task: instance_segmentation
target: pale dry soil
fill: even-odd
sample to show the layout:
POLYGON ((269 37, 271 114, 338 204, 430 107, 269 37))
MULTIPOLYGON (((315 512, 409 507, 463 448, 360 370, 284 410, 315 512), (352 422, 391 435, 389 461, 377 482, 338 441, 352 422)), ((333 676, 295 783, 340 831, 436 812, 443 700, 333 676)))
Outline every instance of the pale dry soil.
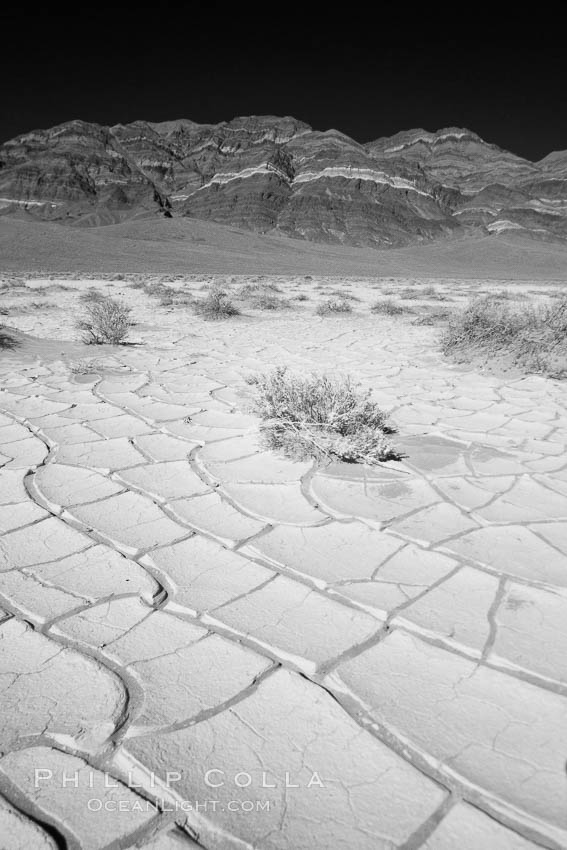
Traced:
MULTIPOLYGON (((438 329, 368 313, 368 306, 385 288, 408 285, 408 281, 344 281, 339 284, 360 298, 352 315, 319 319, 313 307, 338 281, 279 281, 287 296, 304 291, 311 299, 274 315, 252 311, 227 322, 204 322, 185 308, 167 308, 123 283, 65 280, 61 291, 50 281, 27 281, 53 308, 16 309, 28 295, 5 293, 9 324, 36 338, 0 356, 0 680, 0 844, 10 848, 209 848, 469 850, 520 850, 567 847, 567 385, 539 376, 479 372, 445 362, 437 347, 438 329), (295 369, 351 373, 369 388, 400 429, 394 440, 406 458, 373 468, 294 462, 263 447, 245 376, 281 363, 295 369), (76 341, 77 293, 92 285, 125 298, 133 309, 132 346, 89 348, 76 341)), ((438 287, 456 299, 499 283, 443 281, 438 287)))

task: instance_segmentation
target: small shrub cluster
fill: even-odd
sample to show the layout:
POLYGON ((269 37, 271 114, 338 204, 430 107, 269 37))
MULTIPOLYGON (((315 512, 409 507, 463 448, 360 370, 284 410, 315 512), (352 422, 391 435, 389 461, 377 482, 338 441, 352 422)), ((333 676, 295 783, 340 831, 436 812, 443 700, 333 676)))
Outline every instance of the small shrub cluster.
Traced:
POLYGON ((276 283, 268 281, 262 281, 260 282, 252 282, 242 285, 238 291, 238 298, 246 299, 268 293, 281 293, 281 288, 276 283))
POLYGON ((179 293, 173 300, 173 305, 183 307, 194 307, 196 299, 191 293, 179 293))
POLYGON ((503 291, 500 291, 497 295, 498 298, 503 300, 524 301, 529 300, 529 296, 524 292, 512 291, 507 290, 503 291))
POLYGON ((399 315, 408 312, 407 308, 405 308, 389 298, 386 298, 375 302, 371 307, 370 310, 373 314, 394 315, 399 315))
POLYGON ((276 296, 268 292, 259 294, 251 299, 250 303, 253 308, 263 310, 277 310, 284 309, 290 306, 287 300, 276 296))
POLYGON ((421 292, 422 297, 424 297, 430 300, 443 301, 448 301, 452 300, 449 296, 442 292, 439 292, 433 285, 429 285, 424 288, 421 292))
POLYGON ((79 295, 79 301, 86 303, 94 302, 104 300, 105 296, 101 291, 95 288, 90 288, 79 295))
POLYGON ((328 291, 329 295, 345 300, 356 301, 360 301, 360 298, 349 292, 338 289, 328 291))
POLYGON ((264 420, 262 429, 270 446, 282 450, 292 457, 312 456, 318 459, 338 459, 348 462, 361 462, 372 463, 399 458, 388 437, 394 430, 377 404, 370 399, 370 392, 361 392, 350 377, 331 378, 325 375, 315 374, 306 377, 288 372, 286 367, 278 367, 270 372, 251 375, 246 381, 256 390, 256 411, 264 420))
POLYGON ((328 299, 318 304, 316 310, 317 315, 322 316, 337 314, 352 313, 352 306, 347 300, 335 298, 336 299, 328 299))
POLYGON ((69 368, 72 374, 79 375, 89 375, 95 373, 99 367, 99 361, 95 359, 85 359, 70 364, 69 368))
POLYGON ((423 293, 420 290, 409 287, 404 288, 399 290, 398 295, 403 300, 417 300, 421 298, 423 293))
POLYGON ((442 340, 443 351, 447 354, 477 351, 492 356, 510 356, 513 362, 529 371, 538 371, 561 377, 567 376, 567 297, 559 299, 548 305, 511 304, 489 295, 473 300, 464 309, 452 315, 442 340))
POLYGON ((57 307, 57 303, 46 301, 32 301, 27 304, 23 309, 24 312, 28 312, 39 311, 50 309, 54 309, 57 307))
POLYGON ((240 314, 240 310, 234 304, 229 295, 225 290, 216 288, 210 290, 207 296, 203 299, 199 301, 195 301, 194 308, 197 314, 201 315, 205 320, 217 320, 232 317, 240 314))
POLYGON ((120 301, 109 297, 88 303, 85 309, 83 317, 77 322, 76 326, 82 333, 83 342, 87 344, 124 344, 131 324, 130 318, 131 308, 120 301))
MULTIPOLYGON (((168 285, 161 280, 155 281, 136 281, 129 286, 135 289, 142 290, 149 297, 157 299, 159 306, 166 307, 193 307, 195 303, 195 298, 190 292, 184 291, 168 285)), ((210 289, 207 284, 206 289, 210 289)))
POLYGON ((445 309, 434 309, 419 316, 412 321, 411 325, 422 326, 432 326, 443 322, 447 320, 451 314, 449 310, 445 309))

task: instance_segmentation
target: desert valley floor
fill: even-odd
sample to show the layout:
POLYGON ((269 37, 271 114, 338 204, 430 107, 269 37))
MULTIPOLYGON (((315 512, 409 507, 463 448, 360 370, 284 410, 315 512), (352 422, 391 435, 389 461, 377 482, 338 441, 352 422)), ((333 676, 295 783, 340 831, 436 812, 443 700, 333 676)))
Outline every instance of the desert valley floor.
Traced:
MULTIPOLYGON (((247 309, 229 321, 205 322, 188 308, 164 305, 127 279, 7 277, 2 299, 22 345, 0 353, 0 677, 0 825, 25 848, 284 849, 522 850, 567 847, 567 384, 555 379, 446 360, 438 347, 439 326, 413 324, 422 311, 444 306, 419 297, 407 302, 414 312, 392 317, 370 314, 368 307, 382 292, 425 288, 432 280, 282 276, 271 279, 293 306, 273 313, 247 309), (371 467, 292 460, 264 447, 245 377, 281 364, 293 370, 353 374, 387 412, 398 429, 393 439, 404 459, 371 467), (122 299, 132 307, 132 345, 88 347, 79 342, 74 324, 89 286, 122 299), (313 307, 337 288, 351 296, 353 313, 320 318, 313 307)), ((445 280, 434 281, 436 292, 457 304, 484 290, 542 297, 565 285, 559 281, 445 280)), ((214 278, 196 275, 167 280, 167 286, 198 295, 214 278)), ((235 292, 251 278, 224 276, 222 282, 235 292)))

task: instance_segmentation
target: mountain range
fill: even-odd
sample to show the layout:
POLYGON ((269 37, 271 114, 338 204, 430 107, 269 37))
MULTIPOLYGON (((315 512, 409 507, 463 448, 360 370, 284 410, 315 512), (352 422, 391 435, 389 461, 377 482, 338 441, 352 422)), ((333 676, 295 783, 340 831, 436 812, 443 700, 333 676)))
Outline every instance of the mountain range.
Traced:
POLYGON ((0 214, 61 223, 76 227, 96 227, 151 215, 208 220, 259 233, 279 234, 310 241, 380 248, 399 247, 429 240, 452 239, 472 234, 511 235, 511 231, 536 240, 567 241, 567 151, 551 153, 535 164, 485 141, 472 131, 457 127, 430 132, 418 128, 363 144, 336 130, 318 131, 293 117, 251 116, 211 125, 183 119, 158 123, 142 121, 108 127, 75 119, 50 129, 28 132, 0 145, 0 214))

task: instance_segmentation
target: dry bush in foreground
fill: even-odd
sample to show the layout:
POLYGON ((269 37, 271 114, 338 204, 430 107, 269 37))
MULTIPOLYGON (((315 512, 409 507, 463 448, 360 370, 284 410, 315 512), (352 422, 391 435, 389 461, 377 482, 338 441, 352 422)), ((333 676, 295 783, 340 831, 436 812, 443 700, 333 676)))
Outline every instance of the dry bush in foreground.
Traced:
POLYGON ((348 462, 361 462, 372 463, 399 458, 388 437, 395 430, 388 422, 384 413, 370 398, 370 392, 361 392, 349 377, 331 378, 325 375, 313 374, 307 377, 287 372, 286 367, 277 367, 273 371, 250 376, 246 381, 256 389, 256 410, 264 421, 262 428, 271 447, 281 449, 292 457, 312 456, 318 459, 338 459, 348 462))
POLYGON ((547 305, 519 304, 509 305, 489 295, 472 301, 463 310, 452 315, 442 340, 444 354, 476 352, 492 356, 508 356, 518 365, 529 371, 545 372, 556 377, 567 377, 567 296, 547 305))
POLYGON ((77 322, 76 327, 82 331, 82 340, 87 344, 124 344, 131 323, 130 318, 131 308, 120 301, 107 297, 88 304, 85 309, 83 318, 77 322))
POLYGON ((329 299, 322 302, 317 305, 316 310, 317 315, 324 316, 335 314, 348 313, 352 313, 352 305, 346 299, 329 299))
POLYGON ((235 306, 227 292, 221 289, 211 289, 208 295, 203 299, 194 303, 194 310, 206 320, 215 320, 228 318, 240 314, 240 310, 235 306))

